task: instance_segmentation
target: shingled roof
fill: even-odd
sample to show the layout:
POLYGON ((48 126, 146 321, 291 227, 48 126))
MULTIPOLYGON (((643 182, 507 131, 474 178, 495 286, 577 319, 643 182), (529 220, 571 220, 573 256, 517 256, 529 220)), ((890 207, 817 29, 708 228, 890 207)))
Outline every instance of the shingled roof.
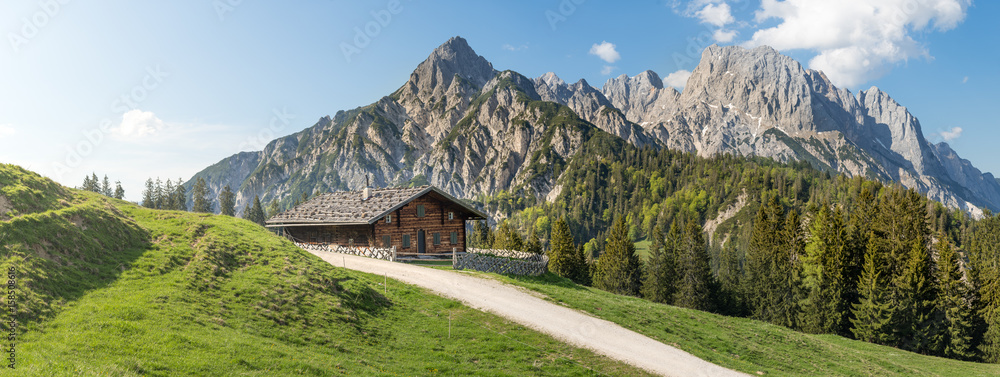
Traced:
POLYGON ((289 210, 274 216, 266 221, 267 227, 313 225, 351 225, 372 224, 389 213, 402 207, 411 201, 431 192, 438 194, 475 215, 482 218, 486 218, 485 214, 433 186, 421 186, 412 188, 392 188, 371 190, 369 200, 362 200, 362 191, 347 191, 321 194, 289 210))

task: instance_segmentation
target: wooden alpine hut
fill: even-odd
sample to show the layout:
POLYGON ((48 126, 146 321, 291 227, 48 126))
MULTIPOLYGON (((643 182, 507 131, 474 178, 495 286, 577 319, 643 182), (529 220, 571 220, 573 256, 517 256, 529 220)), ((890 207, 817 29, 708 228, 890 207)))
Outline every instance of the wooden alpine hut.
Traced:
POLYGON ((321 194, 266 221, 266 227, 280 229, 285 235, 299 243, 354 247, 390 247, 395 246, 399 255, 415 255, 452 254, 453 248, 458 252, 465 252, 466 220, 486 220, 486 214, 433 186, 422 186, 413 188, 365 189, 361 191, 338 192, 321 194))

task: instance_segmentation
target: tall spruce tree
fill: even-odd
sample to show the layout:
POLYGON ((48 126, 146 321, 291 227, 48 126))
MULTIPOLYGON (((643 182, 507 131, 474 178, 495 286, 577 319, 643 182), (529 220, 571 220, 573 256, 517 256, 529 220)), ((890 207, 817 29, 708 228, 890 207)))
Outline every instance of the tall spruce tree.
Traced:
POLYGON ((203 178, 199 177, 192 189, 193 207, 192 212, 211 213, 213 209, 213 204, 209 195, 209 190, 205 181, 203 178))
POLYGON ((607 238, 605 249, 596 262, 596 268, 593 279, 593 283, 596 288, 623 295, 638 296, 641 283, 641 263, 635 252, 635 245, 629 237, 628 227, 623 215, 615 220, 607 238))
POLYGON ((937 297, 934 305, 941 316, 943 331, 936 353, 945 357, 962 360, 973 360, 976 356, 973 341, 974 326, 972 308, 968 301, 969 293, 968 287, 962 280, 962 273, 959 266, 957 255, 944 232, 939 232, 936 247, 938 256, 936 285, 937 297))
POLYGON ((931 259, 924 242, 920 239, 912 239, 910 247, 910 252, 906 260, 906 264, 896 283, 896 295, 897 309, 893 318, 897 339, 901 348, 915 352, 925 354, 931 353, 940 336, 939 323, 934 320, 934 301, 935 295, 932 284, 931 269, 931 259))
POLYGON ((153 199, 154 197, 154 208, 159 209, 166 209, 165 205, 166 203, 166 194, 164 190, 163 184, 160 178, 158 177, 155 182, 153 199))
POLYGON ((577 268, 575 258, 576 248, 568 225, 563 218, 558 218, 553 226, 550 244, 548 268, 553 273, 559 276, 572 279, 576 273, 575 269, 577 268))
POLYGON ((889 282, 884 271, 885 265, 885 257, 887 249, 886 241, 872 234, 869 238, 869 243, 866 248, 860 281, 858 285, 859 296, 859 302, 853 306, 852 333, 856 339, 879 344, 891 344, 895 339, 893 334, 892 321, 894 313, 894 306, 887 286, 889 282))
POLYGON ((174 188, 173 182, 168 178, 165 182, 162 193, 163 197, 163 209, 172 210, 177 210, 179 206, 176 200, 176 198, 173 194, 174 188))
POLYGON ((235 216, 235 194, 227 184, 223 190, 219 197, 220 205, 220 210, 222 215, 231 216, 235 216))
POLYGON ((264 226, 266 220, 264 216, 263 208, 259 200, 259 196, 255 196, 252 206, 246 207, 243 214, 243 218, 259 225, 264 226))
POLYGON ((642 296, 650 301, 662 303, 672 303, 676 291, 677 265, 675 248, 676 240, 680 235, 675 221, 671 226, 671 238, 667 237, 660 226, 656 227, 651 236, 652 240, 650 248, 650 253, 646 265, 646 271, 641 290, 642 296))
POLYGON ((177 205, 176 210, 183 211, 188 211, 187 199, 186 194, 186 190, 182 180, 178 177, 177 183, 172 194, 174 196, 174 200, 177 205))
POLYGON ((143 192, 142 206, 146 208, 155 208, 155 198, 156 192, 155 186, 153 181, 150 177, 145 184, 145 188, 143 192))
POLYGON ((712 288, 714 284, 706 245, 704 241, 702 229, 692 220, 686 224, 682 239, 677 246, 678 253, 677 282, 676 292, 674 296, 674 305, 700 310, 709 311, 714 310, 712 288))
POLYGON ((829 203, 824 203, 817 214, 813 218, 803 260, 802 275, 802 284, 806 297, 801 303, 800 327, 804 332, 815 333, 842 333, 846 309, 843 299, 842 288, 850 284, 844 280, 844 266, 846 243, 846 231, 839 211, 831 211, 829 203))
POLYGON ((977 290, 980 306, 978 314, 982 321, 980 325, 985 328, 978 348, 984 361, 992 363, 1000 363, 1000 215, 994 216, 987 214, 985 218, 974 224, 968 233, 966 244, 971 264, 976 267, 970 270, 970 274, 977 290))
POLYGON ((104 175, 102 182, 100 193, 105 196, 109 197, 113 197, 114 192, 112 190, 110 183, 110 181, 107 175, 104 175))

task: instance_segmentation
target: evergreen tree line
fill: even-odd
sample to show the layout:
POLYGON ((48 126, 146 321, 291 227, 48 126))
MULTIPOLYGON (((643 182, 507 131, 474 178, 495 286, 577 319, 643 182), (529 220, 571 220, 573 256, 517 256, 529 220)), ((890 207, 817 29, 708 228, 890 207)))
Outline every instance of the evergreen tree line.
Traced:
MULTIPOLYGON (((168 179, 164 184, 160 178, 153 179, 149 178, 146 182, 141 205, 147 208, 155 209, 189 211, 184 181, 180 178, 175 182, 168 179)), ((191 212, 210 213, 217 213, 228 216, 236 216, 235 206, 236 202, 236 195, 227 184, 218 197, 218 212, 216 212, 216 200, 212 197, 206 181, 199 176, 191 188, 191 212)), ((245 208, 241 216, 243 218, 263 226, 267 218, 278 213, 277 202, 273 200, 266 213, 260 201, 259 196, 255 196, 253 203, 245 208)))
POLYGON ((80 189, 89 191, 101 194, 105 196, 115 198, 120 200, 124 200, 125 191, 122 187, 120 181, 116 181, 114 189, 111 186, 110 181, 107 175, 104 175, 103 180, 99 180, 98 176, 94 172, 89 176, 85 176, 83 184, 80 189))
POLYGON ((887 186, 870 179, 833 174, 803 162, 782 164, 769 159, 720 155, 708 158, 670 150, 644 149, 610 139, 587 142, 568 164, 559 182, 561 190, 554 202, 545 202, 524 186, 477 199, 489 211, 507 215, 508 228, 526 233, 534 232, 550 255, 550 269, 557 274, 604 289, 666 303, 757 319, 812 333, 831 333, 922 353, 960 359, 1000 362, 1000 236, 1000 219, 989 214, 978 222, 959 209, 951 209, 897 185, 887 186), (747 205, 730 217, 720 219, 713 233, 704 235, 703 228, 742 197, 747 205), (643 263, 635 261, 634 242, 649 240, 649 256, 643 263), (577 265, 569 250, 582 249, 583 268, 563 268, 577 265), (560 221, 568 225, 568 231, 558 230, 560 221))
POLYGON ((688 215, 676 218, 665 232, 659 225, 652 233, 648 259, 642 263, 628 234, 628 221, 620 215, 613 223, 598 259, 588 262, 581 246, 575 246, 566 221, 560 217, 552 228, 549 269, 552 273, 614 293, 640 297, 656 302, 736 316, 749 317, 809 333, 834 334, 920 353, 964 360, 1000 362, 1000 215, 973 223, 964 237, 969 248, 963 252, 943 230, 932 234, 927 200, 914 191, 891 185, 876 192, 864 187, 852 207, 827 203, 807 203, 805 215, 800 215, 796 209, 783 205, 777 193, 765 193, 753 218, 748 246, 740 256, 733 241, 722 247, 727 250, 711 256, 701 223, 688 215))

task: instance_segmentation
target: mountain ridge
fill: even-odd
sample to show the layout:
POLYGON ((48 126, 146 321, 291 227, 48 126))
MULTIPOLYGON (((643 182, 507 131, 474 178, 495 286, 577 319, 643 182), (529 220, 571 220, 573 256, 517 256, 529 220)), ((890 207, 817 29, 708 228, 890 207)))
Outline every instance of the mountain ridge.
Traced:
POLYGON ((253 151, 233 156, 194 176, 208 178, 210 190, 217 194, 225 184, 238 188, 237 207, 243 207, 258 194, 263 201, 278 200, 285 206, 300 196, 324 191, 361 188, 369 175, 379 187, 424 180, 462 198, 522 188, 543 199, 556 184, 560 167, 595 130, 614 135, 640 147, 669 148, 708 156, 719 153, 768 157, 784 162, 806 160, 821 168, 841 173, 899 182, 946 204, 980 216, 982 207, 1000 211, 1000 184, 991 174, 981 172, 946 145, 935 145, 924 139, 918 118, 877 87, 854 94, 831 83, 822 72, 804 68, 800 63, 767 46, 755 48, 709 46, 682 92, 665 85, 655 72, 646 70, 633 77, 622 75, 608 80, 599 90, 582 79, 570 85, 551 72, 532 79, 512 71, 499 71, 460 37, 454 37, 435 49, 398 90, 372 104, 319 119, 311 128, 272 141, 256 156, 253 151), (552 165, 546 174, 538 175, 539 164, 552 165), (218 171, 224 161, 232 167, 228 173, 218 171))

